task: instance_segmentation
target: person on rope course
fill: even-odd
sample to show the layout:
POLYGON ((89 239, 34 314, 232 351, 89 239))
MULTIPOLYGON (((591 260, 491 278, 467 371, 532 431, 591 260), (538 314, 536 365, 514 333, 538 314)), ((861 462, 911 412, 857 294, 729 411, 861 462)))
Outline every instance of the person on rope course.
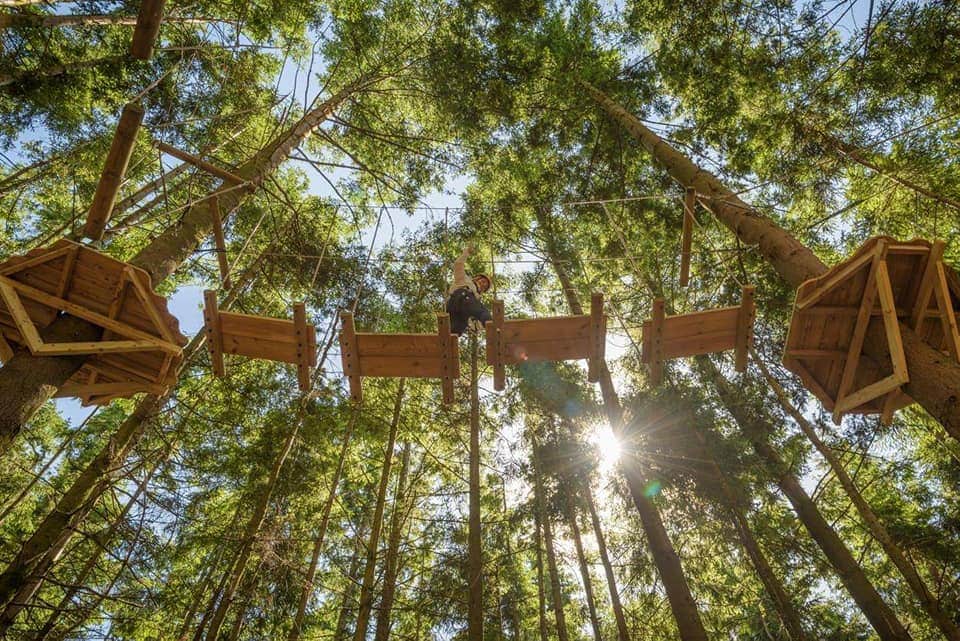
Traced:
POLYGON ((453 282, 450 288, 446 305, 446 312, 450 315, 451 323, 451 333, 459 335, 463 335, 471 318, 482 325, 487 321, 492 320, 492 315, 479 299, 479 295, 489 290, 491 285, 491 279, 486 274, 479 274, 469 277, 466 272, 466 260, 475 251, 472 245, 465 248, 458 259, 453 263, 453 282))

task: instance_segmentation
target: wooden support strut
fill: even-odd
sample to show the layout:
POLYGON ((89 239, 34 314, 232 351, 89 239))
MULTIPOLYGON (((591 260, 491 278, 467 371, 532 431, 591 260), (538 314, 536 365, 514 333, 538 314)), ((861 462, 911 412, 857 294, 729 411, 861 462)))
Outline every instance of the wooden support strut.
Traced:
POLYGON ((88 214, 83 234, 93 240, 100 240, 110 217, 133 151, 144 113, 143 107, 136 103, 128 103, 123 109, 88 214))
POLYGON ((681 260, 679 281, 680 287, 688 287, 692 244, 692 234, 694 222, 694 213, 696 202, 696 191, 693 187, 688 187, 685 192, 681 244, 681 260))
POLYGON ((212 366, 215 376, 223 378, 226 374, 223 353, 223 340, 220 322, 220 317, 216 292, 207 289, 204 293, 204 314, 205 328, 207 335, 207 345, 211 355, 212 366))
POLYGON ((738 315, 737 322, 735 353, 735 368, 737 372, 746 372, 749 352, 753 345, 754 335, 755 308, 754 287, 745 285, 742 289, 742 300, 738 315))
POLYGON ((606 320, 603 313, 604 299, 602 293, 594 292, 591 296, 590 342, 591 350, 588 359, 588 381, 592 383, 598 382, 605 357, 606 327, 606 320))
POLYGON ((340 336, 340 343, 344 373, 348 380, 350 389, 351 399, 358 404, 363 398, 358 344, 352 312, 343 311, 341 315, 342 325, 340 336))
POLYGON ((654 301, 653 310, 653 315, 651 327, 652 334, 650 343, 651 347, 650 370, 650 380, 651 386, 656 387, 662 383, 663 375, 663 330, 665 319, 665 302, 663 298, 659 298, 654 301))
POLYGON ((187 152, 183 151, 161 141, 155 141, 155 145, 160 151, 192 165, 208 173, 231 183, 240 184, 247 182, 245 179, 229 171, 205 161, 198 157, 187 152))
POLYGON ((165 0, 142 0, 132 38, 130 53, 135 59, 148 60, 152 57, 154 47, 161 25, 165 0))

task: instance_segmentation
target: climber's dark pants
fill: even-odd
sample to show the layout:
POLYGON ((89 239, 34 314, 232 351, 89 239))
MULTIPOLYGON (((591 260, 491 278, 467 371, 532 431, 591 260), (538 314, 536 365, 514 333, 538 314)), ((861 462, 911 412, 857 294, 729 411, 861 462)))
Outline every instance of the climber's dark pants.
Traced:
POLYGON ((470 319, 474 319, 483 324, 492 319, 491 313, 479 300, 469 288, 464 287, 456 290, 449 296, 446 306, 446 310, 451 320, 451 332, 458 335, 462 335, 466 329, 470 319))

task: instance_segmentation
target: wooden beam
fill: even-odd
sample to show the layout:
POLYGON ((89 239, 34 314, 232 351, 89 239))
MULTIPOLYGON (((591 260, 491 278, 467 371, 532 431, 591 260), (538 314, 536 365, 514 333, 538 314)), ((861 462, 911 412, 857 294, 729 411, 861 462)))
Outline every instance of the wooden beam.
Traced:
POLYGON ((60 343, 44 343, 36 349, 35 354, 45 356, 94 355, 98 354, 157 351, 156 345, 150 341, 134 340, 111 341, 83 341, 60 343))
POLYGON ((816 286, 813 291, 800 298, 799 294, 794 308, 798 310, 803 310, 811 306, 822 298, 833 289, 841 284, 873 260, 874 252, 869 251, 854 259, 835 273, 829 273, 826 279, 823 283, 816 286))
POLYGON ((454 368, 452 351, 458 347, 457 338, 451 334, 451 323, 449 315, 445 313, 437 313, 438 337, 441 357, 442 389, 443 403, 448 405, 455 402, 455 393, 454 382, 459 374, 454 368))
POLYGON ((220 316, 216 292, 207 289, 204 293, 204 315, 205 329, 207 336, 207 345, 210 352, 213 371, 215 376, 223 378, 226 374, 223 353, 223 339, 220 321, 220 316))
POLYGON ((223 289, 230 289, 229 265, 227 257, 225 242, 225 237, 218 195, 215 193, 210 198, 210 207, 213 223, 213 232, 220 276, 223 289))
POLYGON ((910 381, 900 331, 900 326, 896 314, 895 301, 885 259, 879 263, 877 275, 877 286, 881 307, 883 313, 882 317, 893 367, 893 376, 899 380, 902 385, 910 381))
POLYGON ((135 59, 148 60, 152 57, 153 49, 161 27, 165 0, 142 0, 132 38, 130 53, 135 59))
POLYGON ((937 266, 941 261, 946 244, 940 240, 935 240, 926 258, 923 274, 910 316, 910 326, 914 331, 918 330, 926 315, 930 299, 937 281, 937 266))
POLYGON ((25 260, 17 261, 0 268, 0 275, 7 276, 21 272, 31 267, 51 261, 69 253, 75 247, 81 247, 71 241, 62 241, 70 245, 53 250, 41 250, 40 254, 25 260))
POLYGON ((58 389, 54 396, 58 398, 110 395, 129 396, 139 393, 163 394, 168 387, 164 385, 133 382, 117 382, 90 384, 74 383, 68 382, 58 389))
POLYGON ((135 145, 137 135, 144 113, 143 107, 136 103, 128 103, 123 109, 87 217, 83 233, 88 238, 99 241, 109 220, 135 145))
POLYGON ((149 283, 149 276, 145 273, 129 265, 123 268, 128 280, 133 286, 138 298, 145 311, 147 316, 154 325, 160 335, 169 342, 176 343, 176 338, 157 308, 154 299, 154 295, 151 290, 144 282, 145 278, 149 283))
POLYGON ((650 345, 651 349, 650 364, 650 382, 652 387, 657 387, 662 383, 663 375, 663 329, 665 318, 665 302, 663 298, 659 298, 654 301, 653 310, 653 316, 651 326, 651 336, 650 345))
POLYGON ((755 312, 754 286, 743 286, 741 305, 738 315, 737 322, 735 348, 735 369, 739 372, 745 372, 747 367, 749 351, 753 344, 755 312))
POLYGON ((873 252, 868 254, 871 260, 868 275, 864 286, 858 313, 853 332, 847 351, 847 355, 836 397, 836 403, 832 417, 835 424, 840 424, 842 417, 845 397, 850 391, 853 385, 858 367, 864 339, 870 322, 874 301, 878 291, 877 284, 878 274, 881 264, 885 264, 887 245, 886 239, 880 239, 873 252))
POLYGON ((604 304, 604 298, 602 293, 594 292, 591 297, 591 348, 588 360, 588 382, 599 382, 601 368, 605 358, 606 320, 603 312, 604 304))
POLYGON ((353 314, 345 311, 341 313, 342 327, 340 335, 341 358, 344 374, 348 379, 352 401, 359 403, 363 400, 362 384, 359 353, 357 343, 353 314))
POLYGON ((156 141, 155 144, 160 151, 190 164, 204 171, 231 183, 241 184, 246 182, 246 180, 227 170, 223 169, 187 152, 178 149, 161 141, 156 141))
MULTIPOLYGON (((494 359, 493 366, 494 388, 497 391, 503 391, 505 387, 504 344, 503 330, 504 326, 504 304, 503 300, 494 299, 492 306, 493 325, 495 330, 493 347, 494 359)), ((488 351, 492 346, 488 344, 488 351)))
POLYGON ((8 361, 14 356, 14 352, 8 341, 7 341, 2 332, 0 332, 0 362, 6 363, 8 361))
POLYGON ((298 302, 293 305, 297 356, 297 373, 299 390, 304 394, 310 391, 311 353, 309 342, 309 333, 304 302, 298 302))
POLYGON ((943 263, 938 261, 936 265, 936 281, 935 286, 936 298, 940 313, 942 328, 949 353, 960 364, 960 335, 945 272, 943 263))
POLYGON ((680 287, 688 287, 692 244, 692 234, 694 222, 694 213, 696 202, 696 190, 691 187, 687 187, 685 194, 683 209, 683 216, 681 246, 681 260, 679 281, 680 287))
POLYGON ((80 250, 80 246, 75 246, 70 248, 66 256, 64 267, 61 276, 57 291, 57 296, 61 298, 67 298, 72 283, 72 279, 77 260, 80 250))
POLYGON ((888 393, 898 389, 903 385, 903 381, 896 375, 892 374, 861 389, 847 396, 837 403, 834 409, 834 415, 842 415, 850 412, 860 406, 888 393))
POLYGON ((0 277, 0 296, 8 308, 8 312, 12 317, 23 340, 29 350, 33 353, 42 346, 43 342, 25 308, 20 300, 19 296, 10 283, 15 282, 9 280, 4 277, 0 277))

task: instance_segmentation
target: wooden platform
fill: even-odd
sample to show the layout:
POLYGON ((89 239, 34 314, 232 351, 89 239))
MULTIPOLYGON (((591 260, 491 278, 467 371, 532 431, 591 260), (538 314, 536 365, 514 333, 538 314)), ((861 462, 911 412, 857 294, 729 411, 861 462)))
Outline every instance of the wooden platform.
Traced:
POLYGON ((0 264, 0 358, 6 360, 12 356, 12 344, 24 347, 35 355, 88 355, 87 363, 57 393, 57 397, 78 397, 86 404, 100 404, 142 392, 161 394, 176 381, 176 374, 187 339, 180 333, 177 320, 167 311, 166 300, 153 292, 147 272, 70 241, 61 240, 47 248, 33 250, 24 256, 11 258, 0 264), (101 341, 51 343, 42 341, 39 332, 52 323, 61 311, 85 320, 104 329, 101 341))
POLYGON ((954 273, 942 261, 944 242, 919 239, 903 242, 882 236, 870 239, 857 252, 822 276, 803 283, 798 290, 783 361, 785 366, 800 377, 806 387, 833 413, 836 423, 847 413, 880 414, 883 422, 889 422, 894 412, 913 401, 900 390, 909 379, 900 336, 899 323, 906 323, 928 344, 960 361, 960 343, 956 319, 960 292, 951 291, 950 282, 956 282, 954 273), (863 342, 869 323, 883 323, 892 357, 888 362, 878 363, 862 355, 863 342))
POLYGON ((730 307, 687 314, 670 316, 665 316, 665 301, 658 298, 654 303, 653 319, 644 321, 642 339, 642 362, 650 364, 650 383, 655 386, 662 384, 663 362, 671 359, 725 351, 736 349, 735 362, 737 371, 746 371, 749 350, 753 343, 753 330, 755 315, 754 288, 746 285, 742 292, 742 299, 740 307, 730 307))
POLYGON ((222 377, 226 375, 224 355, 229 354, 293 364, 297 365, 298 385, 301 392, 309 392, 311 370, 315 365, 317 357, 316 331, 314 326, 307 323, 304 303, 294 304, 294 320, 281 319, 228 312, 220 312, 215 292, 207 290, 204 294, 204 318, 208 344, 215 376, 222 377))
POLYGON ((588 378, 592 383, 598 380, 600 366, 605 356, 606 326, 607 319, 603 312, 603 294, 593 293, 591 300, 591 315, 509 320, 504 319, 503 301, 495 299, 492 309, 493 320, 486 323, 486 344, 487 363, 494 367, 494 388, 498 391, 505 389, 505 365, 513 364, 584 359, 588 359, 588 378))
POLYGON ((438 334, 380 334, 355 332, 353 313, 341 312, 342 328, 340 336, 341 355, 344 374, 348 378, 352 399, 357 402, 362 401, 362 377, 414 378, 436 378, 442 380, 443 402, 449 404, 454 402, 454 382, 459 376, 459 348, 456 335, 451 334, 448 314, 437 314, 438 334))

